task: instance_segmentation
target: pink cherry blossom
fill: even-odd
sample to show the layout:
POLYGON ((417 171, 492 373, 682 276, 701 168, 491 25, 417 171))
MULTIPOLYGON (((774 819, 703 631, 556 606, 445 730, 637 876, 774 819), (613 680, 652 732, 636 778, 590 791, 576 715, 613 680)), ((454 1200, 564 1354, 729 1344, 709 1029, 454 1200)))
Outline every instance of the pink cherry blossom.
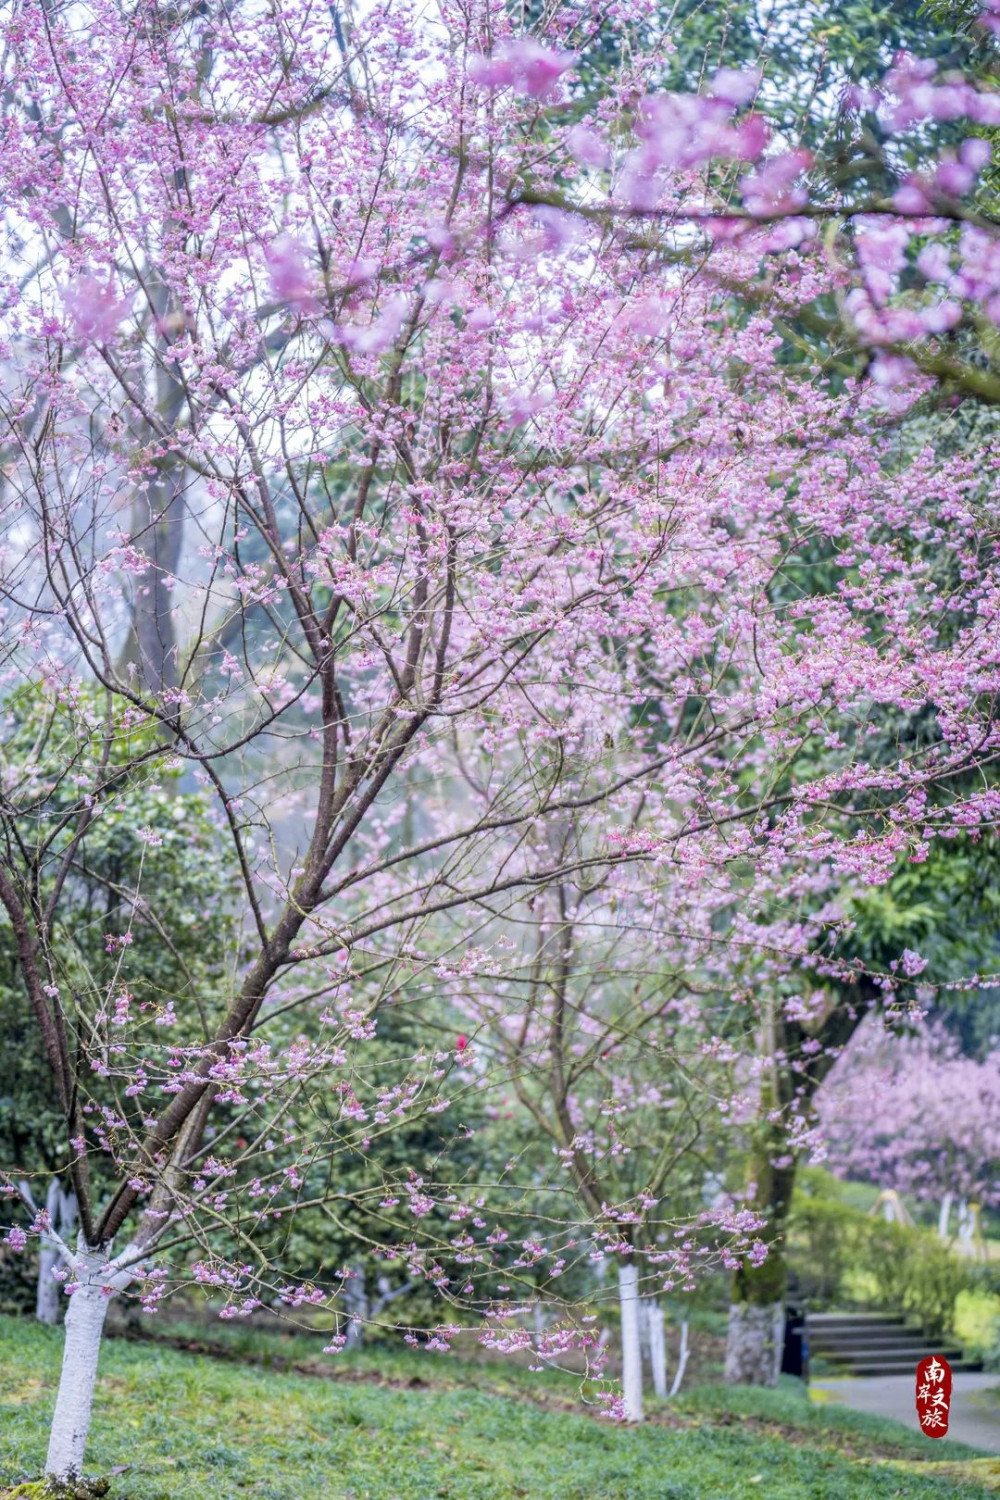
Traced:
POLYGON ((275 297, 302 312, 314 312, 318 306, 313 279, 301 241, 289 234, 281 234, 265 248, 265 257, 275 297))
POLYGON ((609 166, 610 154, 607 142, 598 130, 582 124, 574 125, 567 133, 566 143, 573 157, 582 164, 598 168, 609 166))
POLYGON ((812 154, 803 148, 797 148, 765 160, 754 173, 742 178, 740 184, 744 205, 748 212, 765 217, 772 213, 794 212, 806 202, 808 195, 806 187, 799 181, 812 164, 812 154))
POLYGON ((572 67, 576 59, 573 54, 552 49, 528 37, 501 43, 489 57, 472 58, 469 67, 469 76, 481 86, 491 88, 513 87, 519 93, 542 100, 549 98, 563 74, 572 67))
POLYGON ((93 275, 81 274, 62 289, 62 301, 75 340, 82 344, 106 344, 116 339, 120 325, 131 311, 133 295, 118 299, 110 279, 102 285, 93 275))
MULTIPOLYGON (((833 1055, 824 1017, 902 1004, 924 960, 910 948, 883 970, 858 968, 847 899, 948 848, 976 847, 1000 822, 995 457, 986 422, 942 441, 915 397, 989 398, 985 318, 1000 322, 1000 253, 995 227, 967 200, 987 156, 971 138, 951 156, 926 146, 934 121, 988 123, 1000 103, 992 88, 904 57, 857 103, 907 140, 879 154, 879 193, 790 143, 755 74, 722 66, 701 92, 661 87, 672 55, 617 10, 628 43, 614 67, 587 7, 558 5, 516 40, 502 5, 358 5, 342 57, 326 11, 297 0, 241 10, 224 34, 201 12, 163 29, 141 8, 94 0, 84 28, 74 8, 21 6, 5 40, 4 236, 16 274, 0 291, 4 439, 0 715, 5 744, 0 891, 20 996, 85 1234, 69 1252, 72 1328, 122 1293, 153 1315, 167 1296, 208 1293, 224 1318, 306 1308, 333 1353, 360 1319, 353 1268, 321 1247, 335 1215, 356 1252, 443 1308, 417 1345, 443 1352, 465 1340, 602 1375, 609 1354, 571 1292, 614 1268, 620 1285, 685 1295, 710 1271, 749 1273, 770 1253, 774 1205, 705 1177, 766 1115, 781 1172, 821 1144, 806 1096, 833 1055), (521 1304, 526 1281, 567 1288, 558 1321, 536 1336, 521 1304), (309 1266, 285 1252, 311 1214, 320 1247, 309 1266), (781 1107, 765 1102, 774 1071, 793 1080, 781 1107), (677 1151, 678 1128, 697 1132, 698 1153, 677 1151)), ((1 1179, 7 1233, 44 1232, 16 1180, 1 1179)), ((52 1473, 80 1473, 84 1424, 53 1436, 52 1473)), ((933 1037, 954 1102, 969 1072, 933 1037)), ((955 1172, 989 1136, 979 1125, 954 1142, 955 1172)), ((92 1380, 97 1355, 72 1368, 64 1392, 92 1380)), ((867 135, 846 142, 871 167, 867 135)))

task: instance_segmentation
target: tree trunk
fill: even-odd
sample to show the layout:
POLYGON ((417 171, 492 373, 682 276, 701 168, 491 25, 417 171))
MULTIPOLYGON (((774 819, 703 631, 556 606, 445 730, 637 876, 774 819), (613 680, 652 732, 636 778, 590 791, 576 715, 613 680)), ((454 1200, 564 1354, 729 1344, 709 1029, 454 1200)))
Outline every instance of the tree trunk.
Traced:
POLYGON ((948 1241, 951 1210, 954 1199, 953 1193, 949 1191, 944 1194, 941 1203, 938 1224, 938 1233, 940 1240, 948 1241))
POLYGON ((726 1382, 774 1386, 780 1373, 783 1352, 786 1285, 785 1235, 797 1167, 781 1118, 794 1106, 799 1114, 806 1110, 841 1049, 846 1045, 866 1015, 880 1001, 880 992, 871 981, 862 978, 855 984, 833 985, 835 1002, 819 1025, 808 1028, 786 1019, 772 997, 764 1009, 761 1039, 761 1055, 771 1066, 761 1083, 760 1112, 751 1147, 748 1179, 757 1185, 754 1204, 769 1220, 761 1236, 768 1248, 768 1258, 758 1267, 742 1264, 734 1275, 725 1364, 726 1382), (806 1044, 819 1040, 822 1050, 815 1056, 805 1051, 806 1044))
POLYGON ((677 1369, 669 1393, 671 1398, 677 1394, 682 1382, 689 1356, 688 1321, 684 1320, 682 1324, 677 1369))
POLYGON ((61 1286, 52 1273, 58 1266, 61 1257, 56 1245, 43 1239, 40 1244, 38 1266, 38 1276, 36 1294, 36 1319, 49 1326, 55 1326, 58 1321, 61 1298, 61 1286))
POLYGON ((550 1319, 547 1311, 543 1303, 536 1299, 532 1304, 532 1315, 535 1333, 535 1340, 536 1348, 540 1346, 544 1338, 550 1319))
MULTIPOLYGON (((53 1277, 53 1271, 58 1267, 62 1257, 57 1245, 43 1235, 40 1244, 37 1288, 36 1293, 36 1319, 52 1327, 57 1323, 62 1297, 60 1283, 53 1277)), ((75 1194, 65 1192, 56 1177, 50 1183, 46 1200, 46 1209, 50 1226, 65 1241, 71 1241, 75 1231, 77 1210, 75 1194)))
POLYGON ((65 1321, 65 1341, 62 1365, 45 1469, 46 1475, 61 1480, 75 1478, 81 1473, 90 1420, 103 1327, 113 1289, 109 1278, 109 1258, 106 1252, 80 1249, 77 1256, 76 1289, 71 1295, 65 1321))
POLYGON ((781 1366, 784 1337, 784 1302, 780 1300, 769 1302, 737 1302, 730 1306, 725 1363, 725 1379, 728 1384, 776 1386, 781 1366))
POLYGON ((619 1289, 623 1370, 622 1378, 624 1407, 628 1419, 637 1422, 643 1421, 641 1345, 640 1340, 640 1303, 638 1285, 638 1267, 632 1262, 622 1262, 619 1267, 619 1289))
POLYGON ((345 1280, 343 1293, 345 1307, 348 1317, 346 1336, 346 1347, 350 1349, 358 1348, 362 1345, 365 1324, 369 1316, 369 1305, 364 1263, 360 1262, 349 1268, 354 1273, 345 1280))
POLYGON ((764 1149, 750 1166, 757 1185, 757 1202, 770 1221, 761 1235, 768 1247, 767 1259, 759 1267, 744 1263, 734 1274, 732 1303, 730 1308, 725 1363, 726 1383, 774 1386, 777 1382, 782 1362, 784 1333, 784 1309, 787 1271, 784 1245, 787 1218, 795 1176, 794 1162, 780 1168, 774 1166, 772 1154, 778 1147, 766 1141, 764 1149))
POLYGON ((668 1393, 663 1309, 657 1301, 650 1299, 644 1303, 648 1335, 649 1358, 652 1381, 654 1392, 658 1398, 665 1399, 668 1393))

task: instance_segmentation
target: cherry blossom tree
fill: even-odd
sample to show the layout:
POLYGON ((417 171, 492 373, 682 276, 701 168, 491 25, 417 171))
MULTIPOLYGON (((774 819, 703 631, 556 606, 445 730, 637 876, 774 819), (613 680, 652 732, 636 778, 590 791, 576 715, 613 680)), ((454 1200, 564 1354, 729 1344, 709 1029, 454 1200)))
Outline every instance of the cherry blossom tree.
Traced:
POLYGON ((832 1166, 836 1172, 942 1205, 943 1237, 947 1237, 948 1206, 954 1201, 995 1207, 1000 1200, 1000 1052, 995 1046, 980 1058, 969 1057, 939 1024, 922 1027, 913 1034, 895 1035, 874 1023, 863 1028, 836 1067, 820 1096, 822 1125, 832 1166))
MULTIPOLYGON (((706 1269, 759 1261, 767 1250, 759 1234, 766 1220, 723 1193, 705 1191, 724 1151, 729 1115, 739 1108, 732 1064, 743 1057, 745 1012, 695 980, 698 942, 675 944, 669 924, 682 910, 676 892, 670 915, 623 869, 615 868, 582 886, 559 885, 540 895, 494 939, 523 953, 522 963, 502 974, 455 975, 456 1004, 463 1004, 475 1028, 465 1058, 499 1069, 542 1151, 538 1166, 558 1192, 568 1192, 578 1200, 588 1260, 597 1272, 616 1269, 621 1332, 624 1414, 633 1422, 643 1419, 642 1341, 648 1332, 658 1396, 666 1395, 662 1310, 656 1297, 691 1290, 706 1269), (677 957, 673 973, 661 960, 677 957)), ((556 1259, 538 1247, 535 1262, 545 1274, 544 1294, 558 1302, 563 1272, 584 1253, 579 1240, 572 1240, 556 1259)))
MULTIPOLYGON (((449 1112, 458 1045, 440 1046, 440 986, 454 974, 498 981, 520 969, 519 947, 500 947, 496 927, 553 900, 583 909, 604 877, 636 933, 666 933, 685 991, 732 982, 735 952, 792 968, 810 958, 825 917, 803 927, 798 904, 848 877, 877 884, 958 822, 993 822, 998 794, 970 775, 993 761, 997 591, 986 452, 884 466, 878 456, 912 394, 934 379, 993 400, 975 361, 955 372, 941 340, 993 313, 992 227, 960 202, 984 158, 981 146, 935 164, 891 199, 839 203, 810 188, 805 150, 769 137, 752 73, 722 69, 698 96, 657 92, 655 55, 632 55, 595 103, 576 92, 574 67, 608 23, 627 29, 632 7, 547 12, 544 36, 513 35, 503 5, 373 5, 360 14, 290 0, 268 7, 132 8, 104 0, 87 6, 15 6, 6 24, 1 169, 4 191, 2 681, 8 711, 22 722, 42 704, 40 738, 7 777, 0 812, 0 902, 63 1122, 63 1160, 80 1212, 75 1249, 35 1210, 29 1230, 55 1243, 70 1269, 65 1353, 46 1469, 60 1478, 81 1470, 104 1316, 111 1296, 131 1288, 150 1310, 173 1286, 209 1286, 236 1317, 271 1297, 322 1311, 340 1348, 344 1277, 297 1285, 281 1270, 281 1220, 337 1207, 338 1164, 399 1122, 449 1112), (207 796, 239 885, 240 929, 219 975, 140 999, 130 981, 140 942, 175 943, 157 916, 157 866, 171 821, 138 815, 154 786, 207 796), (96 827, 132 820, 121 923, 107 931, 102 967, 80 976, 72 917, 96 827), (780 323, 831 297, 846 337, 874 353, 869 379, 787 362, 780 323), (383 1077, 363 1059, 382 1013, 407 1005, 428 1038, 383 1077), (868 753, 870 727, 920 710, 930 727, 891 764, 868 753), (915 294, 900 277, 924 236, 932 248, 915 294), (817 548, 833 561, 819 585, 784 587, 814 568, 817 548), (931 570, 943 550, 958 574, 944 591, 931 570)), ((516 1346, 496 1210, 508 1184, 459 1184, 415 1171, 361 1188, 370 1205, 413 1218, 406 1265, 458 1316, 474 1311, 494 1346, 516 1346)), ((995 123, 998 96, 901 62, 884 99, 894 129, 946 114, 995 123)), ((586 1191, 588 1166, 574 1175, 595 1235, 632 1220, 586 1191)), ((575 1345, 600 1364, 594 1333, 567 1325, 549 1336, 543 1358, 575 1345)), ((28 1196, 18 1162, 5 1166, 11 1207, 28 1196)), ((427 1345, 445 1349, 459 1324, 446 1324, 427 1345)))

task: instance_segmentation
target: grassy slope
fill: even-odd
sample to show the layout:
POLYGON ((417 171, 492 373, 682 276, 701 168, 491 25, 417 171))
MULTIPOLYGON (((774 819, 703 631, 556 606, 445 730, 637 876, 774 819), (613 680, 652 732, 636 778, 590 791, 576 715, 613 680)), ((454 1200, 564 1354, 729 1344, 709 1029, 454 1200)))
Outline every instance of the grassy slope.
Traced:
MULTIPOLYGON (((980 1500, 988 1491, 971 1476, 981 1465, 960 1465, 969 1452, 954 1444, 930 1444, 896 1424, 810 1404, 792 1386, 775 1392, 699 1390, 663 1414, 664 1422, 633 1431, 563 1409, 547 1381, 536 1387, 536 1400, 486 1391, 489 1382, 509 1390, 531 1390, 521 1373, 508 1382, 500 1369, 464 1365, 451 1357, 397 1355, 336 1362, 336 1381, 277 1374, 163 1348, 112 1341, 105 1346, 88 1467, 106 1472, 119 1463, 133 1466, 116 1480, 114 1496, 137 1500, 304 1500, 315 1495, 342 1500, 675 1500, 980 1500), (380 1367, 392 1383, 382 1385, 371 1378, 380 1367), (961 1466, 938 1470, 928 1457, 961 1466)), ((38 1472, 59 1355, 61 1336, 22 1320, 0 1319, 0 1485, 38 1472)))

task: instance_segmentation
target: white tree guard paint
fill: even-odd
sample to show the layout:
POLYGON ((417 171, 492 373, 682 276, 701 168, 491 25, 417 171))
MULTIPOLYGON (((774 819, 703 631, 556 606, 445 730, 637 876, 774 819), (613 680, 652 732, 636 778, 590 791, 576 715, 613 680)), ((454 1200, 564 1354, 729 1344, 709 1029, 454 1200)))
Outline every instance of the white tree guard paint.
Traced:
POLYGON ((657 1301, 650 1299, 643 1301, 646 1320, 650 1367, 653 1389, 658 1398, 666 1398, 668 1393, 666 1351, 663 1309, 657 1301))
POLYGON ((369 1303, 364 1262, 358 1262, 348 1268, 354 1273, 345 1279, 343 1289, 344 1307, 348 1317, 346 1333, 346 1348, 359 1348, 363 1341, 365 1325, 369 1317, 369 1303))
POLYGON ((738 1303, 730 1306, 725 1364, 726 1383, 771 1386, 776 1385, 780 1372, 784 1339, 784 1307, 781 1301, 765 1304, 738 1303))
POLYGON ((949 1191, 944 1194, 941 1203, 938 1224, 938 1235, 941 1240, 947 1241, 949 1237, 949 1231, 951 1212, 954 1199, 953 1193, 949 1191))
POLYGON ((619 1291, 623 1364, 623 1404, 628 1419, 640 1423, 643 1419, 641 1342, 640 1344, 640 1302, 638 1286, 638 1269, 634 1263, 624 1262, 619 1265, 619 1291))
POLYGON ((36 1292, 36 1318, 42 1323, 53 1326, 57 1323, 62 1292, 60 1284, 52 1274, 58 1267, 62 1256, 55 1245, 42 1239, 39 1251, 38 1277, 36 1292))
POLYGON ((60 1479, 76 1478, 81 1472, 90 1419, 103 1328, 113 1288, 109 1257, 106 1251, 95 1252, 80 1248, 77 1253, 74 1271, 77 1288, 72 1294, 66 1316, 64 1353, 45 1469, 45 1475, 60 1479))
POLYGON ((678 1363, 676 1372, 669 1393, 671 1398, 677 1394, 682 1382, 689 1356, 688 1321, 684 1320, 682 1324, 678 1363))
MULTIPOLYGON (((38 1276, 36 1295, 36 1318, 47 1325, 57 1324, 62 1296, 61 1285, 52 1274, 64 1260, 57 1244, 43 1234, 40 1241, 38 1276)), ((56 1177, 50 1182, 46 1200, 46 1210, 51 1228, 66 1242, 71 1240, 76 1225, 77 1211, 75 1194, 65 1192, 56 1177)))

